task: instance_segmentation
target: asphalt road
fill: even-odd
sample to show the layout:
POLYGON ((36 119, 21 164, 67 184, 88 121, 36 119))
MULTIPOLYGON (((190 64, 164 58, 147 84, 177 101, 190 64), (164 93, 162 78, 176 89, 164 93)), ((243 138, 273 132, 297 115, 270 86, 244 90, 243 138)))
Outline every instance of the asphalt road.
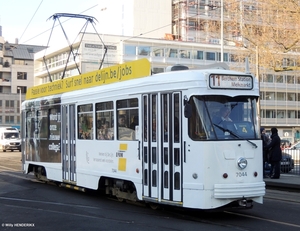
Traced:
POLYGON ((0 153, 0 230, 70 230, 74 231, 89 230, 113 231, 126 230, 135 231, 139 230, 150 231, 213 230, 266 230, 279 231, 299 230, 300 226, 299 214, 300 208, 299 193, 272 190, 268 190, 263 205, 255 204, 253 208, 248 210, 231 210, 211 212, 165 207, 160 210, 153 210, 146 206, 119 202, 111 198, 108 198, 93 191, 85 193, 58 187, 53 184, 47 184, 36 181, 32 175, 22 175, 20 156, 19 152, 0 153))

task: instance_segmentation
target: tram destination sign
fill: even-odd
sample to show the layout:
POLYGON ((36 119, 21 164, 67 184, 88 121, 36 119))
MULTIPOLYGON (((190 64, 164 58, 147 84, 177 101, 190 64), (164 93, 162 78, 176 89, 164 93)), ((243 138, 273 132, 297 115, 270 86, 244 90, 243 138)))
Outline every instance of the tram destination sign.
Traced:
POLYGON ((210 74, 209 79, 209 87, 213 89, 238 89, 249 90, 253 89, 253 77, 250 75, 237 75, 219 74, 210 74))
POLYGON ((138 78, 149 76, 151 72, 150 62, 146 59, 142 59, 134 61, 128 62, 122 64, 113 66, 75 76, 66 78, 48 83, 32 87, 27 90, 26 96, 26 100, 46 96, 53 95, 76 90, 108 84, 138 78))

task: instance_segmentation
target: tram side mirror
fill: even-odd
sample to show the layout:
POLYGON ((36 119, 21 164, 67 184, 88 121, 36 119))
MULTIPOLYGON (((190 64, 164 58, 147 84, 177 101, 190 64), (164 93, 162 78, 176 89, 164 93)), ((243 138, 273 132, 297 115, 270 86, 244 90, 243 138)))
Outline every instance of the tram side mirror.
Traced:
POLYGON ((190 104, 188 103, 186 103, 184 107, 184 115, 186 118, 190 118, 192 115, 192 108, 190 104))

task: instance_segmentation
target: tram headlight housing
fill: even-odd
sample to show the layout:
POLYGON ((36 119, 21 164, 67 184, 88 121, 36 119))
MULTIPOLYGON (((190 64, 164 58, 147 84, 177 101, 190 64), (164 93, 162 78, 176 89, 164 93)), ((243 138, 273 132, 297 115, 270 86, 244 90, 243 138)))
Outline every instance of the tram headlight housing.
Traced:
POLYGON ((242 157, 237 160, 237 164, 240 169, 245 169, 247 166, 247 160, 244 158, 242 157))

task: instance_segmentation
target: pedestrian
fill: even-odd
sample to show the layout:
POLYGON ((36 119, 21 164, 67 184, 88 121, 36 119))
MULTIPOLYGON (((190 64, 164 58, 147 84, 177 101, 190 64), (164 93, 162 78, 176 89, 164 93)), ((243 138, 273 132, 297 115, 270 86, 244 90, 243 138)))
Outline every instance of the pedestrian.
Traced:
POLYGON ((270 174, 270 178, 273 179, 279 179, 280 177, 280 164, 282 157, 281 144, 281 140, 279 136, 278 135, 278 130, 274 127, 270 129, 272 133, 271 137, 271 141, 266 147, 269 153, 268 152, 269 157, 269 161, 271 165, 270 174))
POLYGON ((265 172, 266 170, 266 166, 265 166, 268 161, 267 155, 267 151, 266 146, 270 143, 270 139, 269 138, 265 133, 266 132, 265 128, 261 127, 260 129, 261 133, 261 137, 263 146, 263 177, 266 178, 267 176, 265 172))

